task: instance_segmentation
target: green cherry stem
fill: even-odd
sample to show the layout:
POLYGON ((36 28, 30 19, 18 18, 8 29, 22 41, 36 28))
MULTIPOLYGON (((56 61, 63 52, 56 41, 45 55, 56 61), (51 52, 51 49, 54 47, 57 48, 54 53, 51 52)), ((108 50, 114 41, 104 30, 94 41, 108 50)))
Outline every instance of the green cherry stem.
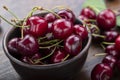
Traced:
POLYGON ((62 42, 64 41, 62 40, 52 45, 44 47, 38 47, 41 49, 47 49, 58 45, 62 42))
POLYGON ((100 10, 95 7, 96 6, 91 5, 87 6, 91 8, 94 10, 98 13, 100 13, 100 10))
POLYGON ((63 61, 67 60, 70 55, 71 54, 67 54, 65 58, 61 60, 63 61))
POLYGON ((116 43, 108 42, 102 42, 102 44, 109 45, 114 45, 116 43))
POLYGON ((94 54, 94 56, 105 56, 107 54, 105 53, 97 53, 99 54, 94 54))
POLYGON ((5 6, 2 7, 7 11, 13 16, 17 19, 19 19, 16 15, 5 6))
POLYGON ((56 47, 55 47, 50 54, 47 55, 39 59, 35 60, 35 63, 39 63, 40 61, 45 59, 49 57, 53 54, 56 49, 56 47))
POLYGON ((52 44, 59 41, 58 39, 53 39, 55 40, 44 41, 46 42, 39 42, 40 45, 43 45, 52 44))
POLYGON ((94 34, 93 32, 92 36, 97 37, 103 38, 104 40, 105 36, 97 34, 94 34))

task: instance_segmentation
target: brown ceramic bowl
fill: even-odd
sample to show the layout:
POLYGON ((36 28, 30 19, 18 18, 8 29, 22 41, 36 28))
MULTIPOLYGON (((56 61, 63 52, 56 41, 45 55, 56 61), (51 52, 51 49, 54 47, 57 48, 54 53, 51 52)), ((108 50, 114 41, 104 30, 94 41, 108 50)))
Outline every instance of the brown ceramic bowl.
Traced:
MULTIPOLYGON (((9 59, 12 65, 16 71, 23 79, 24 80, 70 80, 74 78, 75 78, 75 77, 81 69, 83 66, 86 60, 91 41, 91 36, 89 33, 88 38, 85 42, 84 40, 84 47, 80 53, 76 56, 70 59, 59 63, 44 65, 33 65, 27 64, 17 59, 10 54, 7 48, 7 44, 9 41, 11 39, 15 37, 20 36, 20 29, 18 28, 14 28, 14 27, 12 28, 8 31, 4 37, 3 42, 3 48, 6 55, 9 59)), ((76 20, 76 23, 80 23, 80 24, 82 23, 78 20, 76 20)))

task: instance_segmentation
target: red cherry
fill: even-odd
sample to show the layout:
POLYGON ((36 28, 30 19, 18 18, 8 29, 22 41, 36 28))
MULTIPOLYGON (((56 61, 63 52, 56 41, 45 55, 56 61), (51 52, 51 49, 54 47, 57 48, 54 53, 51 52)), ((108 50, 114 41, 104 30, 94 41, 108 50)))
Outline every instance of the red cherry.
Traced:
POLYGON ((50 13, 46 14, 44 18, 48 23, 51 22, 55 21, 56 20, 56 16, 54 14, 50 13))
POLYGON ((83 8, 81 11, 80 16, 82 15, 89 19, 96 19, 96 14, 94 10, 89 7, 85 7, 87 8, 83 8))
POLYGON ((75 20, 75 15, 74 14, 71 10, 67 9, 65 9, 58 11, 58 13, 57 14, 61 17, 72 22, 73 24, 75 20))
POLYGON ((97 64, 93 69, 91 73, 91 80, 110 80, 112 76, 113 72, 112 73, 112 68, 106 64, 104 63, 99 63, 101 64, 97 64))
POLYGON ((97 19, 97 24, 100 29, 105 30, 110 30, 116 26, 116 18, 115 14, 112 10, 108 9, 102 11, 98 14, 97 19))
POLYGON ((115 68, 117 62, 117 58, 111 55, 107 55, 107 57, 106 55, 102 61, 102 63, 105 63, 109 65, 112 69, 115 68))
POLYGON ((66 55, 65 51, 61 50, 56 50, 52 56, 51 60, 53 64, 54 63, 62 62, 62 61, 66 56, 66 55))
POLYGON ((60 39, 64 39, 71 35, 73 31, 73 25, 70 21, 63 19, 60 19, 56 20, 53 24, 53 29, 52 27, 53 31, 52 29, 54 37, 60 39))
POLYGON ((65 41, 64 46, 65 49, 69 54, 74 56, 78 54, 78 52, 79 54, 82 48, 82 38, 77 35, 73 35, 69 36, 65 41))
POLYGON ((18 48, 18 51, 22 54, 20 55, 27 56, 31 56, 38 52, 39 48, 38 42, 37 41, 34 37, 30 35, 26 35, 25 37, 18 42, 17 50, 18 48))
POLYGON ((86 28, 81 25, 74 25, 74 33, 80 36, 82 39, 83 40, 87 39, 88 35, 88 32, 86 28))
POLYGON ((115 41, 115 47, 119 52, 120 50, 120 36, 118 36, 115 41))

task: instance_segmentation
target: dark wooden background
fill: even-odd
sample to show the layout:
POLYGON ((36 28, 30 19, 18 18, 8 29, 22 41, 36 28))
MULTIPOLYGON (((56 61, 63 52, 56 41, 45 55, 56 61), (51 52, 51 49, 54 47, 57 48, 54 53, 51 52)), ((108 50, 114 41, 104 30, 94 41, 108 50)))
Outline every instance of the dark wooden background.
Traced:
MULTIPOLYGON (((75 12, 76 16, 78 16, 80 12, 82 4, 84 3, 84 0, 0 0, 0 15, 4 16, 5 17, 10 20, 12 18, 13 18, 10 14, 3 9, 2 6, 5 5, 11 9, 16 15, 18 15, 19 19, 20 18, 26 17, 24 16, 35 6, 44 6, 46 8, 50 9, 56 6, 60 5, 69 7, 75 12)), ((0 32, 0 80, 21 80, 19 76, 15 71, 11 65, 8 59, 5 55, 2 48, 2 39, 4 34, 9 30, 11 26, 6 23, 7 22, 1 21, 0 32)), ((98 57, 93 56, 94 54, 103 52, 103 50, 99 47, 97 45, 93 45, 93 43, 90 48, 88 56, 85 64, 83 68, 78 76, 75 80, 90 80, 90 74, 92 69, 97 63, 101 62, 101 61, 104 56, 98 57)), ((119 9, 120 7, 120 0, 113 0, 113 2, 106 2, 107 6, 108 7, 112 9, 119 9)), ((112 80, 120 80, 120 78, 115 79, 117 78, 116 77, 112 80)), ((93 0, 92 0, 93 2, 95 1, 93 0)))

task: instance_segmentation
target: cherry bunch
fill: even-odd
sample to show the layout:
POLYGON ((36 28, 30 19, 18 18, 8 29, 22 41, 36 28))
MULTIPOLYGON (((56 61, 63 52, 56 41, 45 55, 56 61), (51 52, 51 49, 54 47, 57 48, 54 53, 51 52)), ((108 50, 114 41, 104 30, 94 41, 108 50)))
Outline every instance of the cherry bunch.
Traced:
MULTIPOLYGON (((30 13, 27 17, 20 21, 16 24, 13 25, 18 26, 17 28, 19 28, 21 33, 21 37, 15 37, 10 40, 7 45, 9 51, 11 55, 12 55, 16 58, 26 63, 35 65, 48 64, 58 63, 69 59, 79 54, 81 51, 83 47, 83 41, 87 41, 88 36, 88 32, 86 27, 79 23, 76 23, 76 19, 74 13, 69 9, 62 9, 56 12, 52 11, 53 10, 48 10, 41 7, 35 7, 30 13), (38 10, 48 11, 42 15, 43 14, 34 15, 33 13, 38 10)), ((0 17, 3 19, 8 22, 8 21, 1 16, 0 17)))
POLYGON ((96 54, 96 56, 101 55, 105 55, 105 56, 102 61, 102 62, 97 64, 93 69, 91 73, 91 80, 110 80, 112 77, 114 73, 116 68, 118 68, 120 71, 120 35, 118 31, 117 31, 115 27, 116 25, 116 16, 115 12, 111 11, 113 10, 107 9, 106 9, 102 11, 97 14, 96 13, 93 9, 94 8, 88 7, 84 8, 83 8, 80 14, 79 18, 83 20, 83 21, 89 28, 92 34, 93 38, 93 39, 97 41, 97 43, 99 42, 101 46, 102 46, 105 51, 105 53, 101 54, 96 54))

